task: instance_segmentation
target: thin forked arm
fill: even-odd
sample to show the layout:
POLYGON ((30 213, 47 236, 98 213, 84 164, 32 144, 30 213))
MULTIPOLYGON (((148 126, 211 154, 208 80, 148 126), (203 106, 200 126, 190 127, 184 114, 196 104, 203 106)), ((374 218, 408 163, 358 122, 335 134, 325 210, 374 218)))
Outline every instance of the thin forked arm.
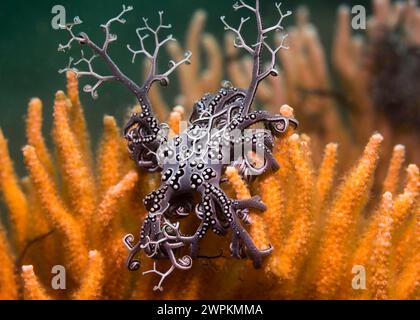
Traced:
POLYGON ((235 11, 241 9, 246 9, 255 15, 257 27, 257 39, 255 45, 247 45, 241 33, 244 23, 250 19, 248 18, 241 18, 241 22, 238 28, 236 29, 232 27, 225 21, 225 17, 220 17, 225 26, 225 30, 231 30, 235 35, 235 47, 244 49, 253 56, 253 66, 251 82, 242 106, 242 115, 247 115, 253 102, 260 82, 271 75, 276 76, 278 73, 275 67, 276 61, 276 55, 279 50, 288 48, 284 44, 287 35, 283 35, 281 45, 274 49, 271 48, 267 42, 267 34, 273 31, 283 31, 284 29, 282 25, 284 18, 292 14, 289 10, 284 14, 281 9, 281 3, 275 3, 280 16, 278 22, 273 26, 264 29, 260 12, 260 1, 256 0, 255 7, 249 6, 244 0, 240 0, 232 6, 235 11), (262 52, 265 47, 271 55, 271 60, 267 69, 262 70, 262 52))
POLYGON ((184 58, 177 62, 170 60, 169 65, 169 69, 163 73, 158 73, 158 58, 160 49, 170 41, 177 41, 172 35, 168 35, 164 40, 160 40, 160 31, 164 29, 169 29, 173 26, 169 24, 167 25, 163 23, 163 14, 162 10, 159 14, 159 19, 160 23, 156 29, 153 29, 146 18, 143 18, 144 26, 136 30, 140 45, 140 50, 134 50, 129 44, 127 48, 133 55, 132 61, 135 62, 137 55, 142 54, 149 60, 150 68, 148 76, 142 88, 145 92, 149 92, 151 85, 155 82, 159 82, 163 85, 167 85, 169 81, 169 77, 177 68, 183 64, 190 64, 191 52, 186 52, 184 58), (152 54, 147 50, 144 42, 149 36, 153 36, 155 48, 152 54))
POLYGON ((91 58, 86 59, 82 50, 82 58, 73 64, 74 60, 75 59, 71 58, 69 64, 66 68, 60 70, 60 73, 68 71, 74 72, 78 77, 85 76, 91 76, 98 81, 93 85, 88 85, 84 87, 84 91, 90 93, 94 99, 98 97, 97 89, 105 82, 114 81, 118 81, 122 83, 134 93, 138 98, 140 94, 141 88, 124 74, 108 54, 108 50, 109 44, 117 40, 117 36, 110 32, 111 25, 116 22, 123 24, 127 21, 122 16, 133 9, 131 6, 123 6, 121 13, 116 17, 111 19, 105 24, 101 25, 102 28, 105 34, 105 40, 101 46, 92 41, 86 33, 81 33, 77 35, 73 32, 73 28, 77 25, 81 24, 83 22, 77 17, 75 18, 73 23, 61 27, 70 33, 70 39, 66 45, 59 45, 59 51, 65 51, 71 48, 72 43, 76 42, 87 45, 94 53, 91 58), (96 57, 100 57, 108 66, 112 74, 113 75, 105 76, 99 75, 98 73, 94 72, 92 63, 96 57), (81 71, 76 67, 82 63, 85 63, 88 69, 87 71, 81 71))
POLYGON ((98 81, 93 85, 85 86, 84 91, 91 93, 92 97, 97 98, 97 89, 105 82, 114 81, 118 81, 124 84, 129 90, 133 92, 139 101, 145 103, 144 107, 150 110, 147 94, 151 86, 154 82, 158 81, 165 85, 169 82, 168 76, 172 73, 182 64, 190 62, 191 53, 187 52, 184 59, 178 62, 172 61, 169 62, 169 69, 163 73, 158 73, 157 68, 157 62, 159 51, 166 43, 175 39, 170 35, 162 41, 159 40, 159 32, 164 29, 168 29, 172 26, 163 24, 163 12, 159 12, 160 24, 155 30, 150 26, 147 19, 143 18, 145 26, 136 30, 140 43, 140 50, 135 50, 128 46, 129 51, 133 54, 133 63, 138 54, 143 54, 151 63, 150 73, 144 84, 140 86, 134 82, 120 70, 118 66, 108 54, 109 45, 117 40, 117 36, 111 33, 110 29, 113 23, 119 23, 124 24, 126 21, 123 17, 126 13, 134 9, 130 6, 124 6, 120 14, 101 26, 105 34, 105 39, 103 44, 99 45, 92 41, 86 33, 81 33, 77 35, 73 32, 73 27, 83 22, 76 16, 73 23, 61 27, 70 33, 70 39, 66 45, 59 45, 59 51, 65 51, 71 48, 72 43, 76 42, 87 45, 94 53, 92 57, 87 59, 82 51, 82 59, 73 64, 74 59, 70 58, 70 64, 59 72, 74 71, 77 76, 91 76, 98 81), (110 76, 103 76, 94 72, 92 63, 96 57, 100 57, 108 66, 111 72, 110 76), (155 42, 155 48, 152 54, 148 52, 143 41, 151 35, 153 35, 155 42), (89 70, 81 72, 76 66, 84 62, 89 70), (143 36, 141 32, 147 32, 143 36))

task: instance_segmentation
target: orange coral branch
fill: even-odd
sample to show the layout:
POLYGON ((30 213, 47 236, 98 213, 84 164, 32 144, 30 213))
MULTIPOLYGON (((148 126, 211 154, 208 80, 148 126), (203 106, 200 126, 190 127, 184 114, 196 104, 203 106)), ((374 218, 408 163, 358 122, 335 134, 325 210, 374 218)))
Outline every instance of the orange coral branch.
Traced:
POLYGON ((66 241, 65 245, 72 270, 73 270, 75 275, 79 275, 84 270, 87 263, 87 251, 85 234, 81 230, 80 226, 77 222, 64 206, 56 191, 57 189, 37 156, 35 148, 29 146, 23 147, 23 153, 28 171, 36 188, 38 196, 44 209, 52 223, 64 234, 66 241))
POLYGON ((401 177, 401 172, 403 164, 405 160, 405 153, 406 153, 404 145, 398 145, 394 147, 392 156, 386 177, 383 184, 383 188, 384 192, 390 191, 393 195, 397 194, 397 189, 399 185, 401 177))
POLYGON ((380 134, 374 134, 365 149, 364 153, 357 166, 353 169, 348 177, 341 185, 338 190, 327 219, 318 260, 319 265, 315 273, 316 295, 321 298, 332 298, 336 296, 340 281, 346 268, 346 259, 349 253, 349 246, 354 233, 357 219, 360 212, 368 198, 368 192, 369 192, 379 155, 379 151, 383 138, 380 134))
POLYGON ((308 245, 312 234, 313 222, 313 173, 308 162, 308 157, 301 145, 300 146, 299 136, 296 134, 290 137, 288 141, 290 160, 294 167, 294 174, 296 177, 296 190, 299 190, 299 194, 297 206, 297 210, 290 234, 286 240, 284 246, 280 250, 279 254, 277 272, 280 277, 287 279, 295 279, 298 271, 307 254, 308 245))
POLYGON ((195 59, 192 61, 191 68, 185 68, 184 71, 189 74, 195 77, 199 74, 201 66, 201 62, 199 58, 200 45, 200 41, 201 35, 205 25, 207 18, 207 13, 203 10, 197 10, 194 14, 190 22, 187 33, 186 38, 186 46, 192 53, 196 55, 195 59), (189 73, 186 72, 189 71, 189 73))
POLYGON ((114 117, 109 116, 105 116, 103 120, 104 130, 97 156, 98 179, 99 189, 102 195, 111 187, 117 183, 122 175, 122 165, 123 159, 122 157, 124 150, 121 149, 123 144, 119 128, 114 117))
POLYGON ((66 111, 66 98, 63 92, 59 91, 56 95, 54 106, 54 119, 53 136, 57 150, 58 159, 63 170, 63 179, 68 191, 68 195, 75 212, 82 223, 82 227, 89 225, 92 216, 94 212, 96 199, 95 194, 95 186, 93 181, 93 177, 83 159, 83 153, 80 148, 75 136, 72 131, 69 124, 69 117, 66 111))
POLYGON ((225 174, 233 188, 235 192, 238 199, 241 200, 247 199, 251 198, 251 195, 247 185, 246 184, 242 179, 239 174, 235 167, 228 167, 226 170, 225 174))
POLYGON ((28 215, 28 207, 27 200, 22 190, 13 166, 8 149, 7 141, 4 136, 2 131, 0 128, 0 191, 2 192, 4 201, 9 211, 10 219, 13 231, 14 240, 16 245, 19 250, 24 245, 26 238, 28 215))
POLYGON ((92 300, 97 299, 100 297, 102 289, 104 274, 103 258, 101 254, 97 251, 89 251, 89 262, 87 268, 84 273, 80 288, 78 290, 74 295, 74 300, 92 300))
POLYGON ((121 245, 121 240, 123 237, 123 232, 115 232, 113 238, 111 238, 105 246, 103 252, 105 271, 105 278, 103 289, 103 294, 106 299, 124 299, 127 291, 130 287, 131 274, 127 272, 126 264, 125 264, 127 256, 127 251, 125 247, 121 245))
MULTIPOLYGON (((31 237, 32 240, 38 236, 47 234, 53 230, 53 228, 41 205, 37 192, 29 176, 22 179, 22 184, 29 203, 31 207, 29 219, 29 224, 28 233, 31 237)), ((37 249, 30 252, 29 255, 29 259, 36 261, 35 266, 39 263, 51 266, 53 265, 57 258, 58 244, 55 237, 51 237, 43 240, 41 245, 37 249), (47 252, 49 253, 47 255, 43 255, 43 253, 47 252)), ((41 275, 42 277, 42 270, 40 270, 41 275)), ((23 262, 25 263, 26 258, 23 262)))
POLYGON ((420 299, 420 224, 420 205, 417 205, 417 208, 411 224, 407 231, 406 230, 409 240, 407 243, 411 250, 407 250, 410 254, 404 257, 406 260, 403 266, 401 273, 395 281, 395 290, 394 294, 396 299, 420 299))
POLYGON ((8 244, 8 240, 4 230, 0 223, 0 285, 0 300, 13 300, 18 298, 18 289, 16 276, 15 271, 15 267, 14 258, 12 255, 10 248, 8 244))
POLYGON ((47 147, 44 139, 42 133, 42 125, 43 121, 42 114, 42 104, 41 100, 37 98, 33 98, 29 103, 26 120, 26 136, 28 145, 35 147, 38 153, 38 156, 40 160, 46 168, 50 175, 53 177, 55 176, 55 170, 51 155, 47 147))
POLYGON ((371 286, 369 286, 372 298, 381 300, 388 299, 389 294, 388 289, 390 277, 390 260, 392 241, 392 232, 393 224, 392 213, 393 209, 392 196, 390 192, 384 194, 380 210, 380 214, 376 238, 373 244, 372 253, 369 263, 370 268, 368 269, 371 273, 371 286))
POLYGON ((41 284, 38 279, 34 272, 32 264, 26 266, 22 266, 22 278, 24 282, 24 300, 51 300, 51 298, 41 284))
MULTIPOLYGON (((260 183, 260 193, 261 193, 263 202, 267 205, 267 210, 264 214, 264 221, 270 221, 270 226, 267 230, 273 246, 275 250, 282 247, 285 237, 285 229, 283 225, 285 218, 285 206, 284 191, 278 182, 275 176, 270 176, 260 183)), ((269 259, 265 270, 278 275, 279 257, 276 252, 269 259)))
POLYGON ((407 182, 404 191, 395 201, 394 207, 393 216, 395 227, 398 230, 411 212, 412 209, 414 209, 415 202, 419 195, 420 189, 420 177, 419 168, 415 165, 409 165, 407 169, 407 182))
POLYGON ((74 134, 80 147, 81 152, 85 165, 90 169, 92 168, 93 158, 91 148, 90 138, 84 114, 83 108, 79 99, 78 80, 76 75, 74 72, 68 71, 66 75, 67 77, 67 90, 71 103, 69 118, 70 119, 69 123, 74 134))
MULTIPOLYGON (((409 216, 419 192, 419 182, 420 180, 418 168, 412 164, 407 170, 407 184, 404 192, 395 199, 393 205, 393 209, 390 217, 393 221, 392 228, 390 232, 394 245, 396 235, 400 230, 404 220, 409 216)), ((352 256, 350 266, 355 265, 367 265, 372 254, 374 244, 383 220, 383 213, 385 210, 386 204, 383 203, 386 198, 385 196, 380 206, 373 216, 366 229, 362 235, 352 256)), ((399 261, 403 253, 397 250, 394 254, 392 265, 393 265, 393 273, 396 273, 396 266, 400 265, 399 261)), ((351 276, 349 271, 347 279, 351 276)))
POLYGON ((282 233, 282 216, 284 213, 284 192, 282 189, 275 176, 269 176, 260 183, 260 192, 262 196, 262 201, 266 204, 267 208, 266 212, 264 214, 264 220, 270 221, 270 228, 267 230, 270 238, 274 246, 281 244, 284 236, 282 233))
POLYGON ((336 171, 337 159, 337 153, 338 145, 334 143, 331 143, 326 146, 324 153, 324 157, 319 169, 318 176, 316 180, 316 185, 317 215, 316 222, 319 218, 319 215, 325 208, 329 199, 330 194, 332 189, 335 175, 336 171))
POLYGON ((407 170, 407 182, 403 193, 399 195, 395 202, 393 216, 395 223, 395 232, 393 241, 394 249, 394 253, 392 267, 392 272, 398 274, 405 265, 407 257, 414 247, 415 240, 412 235, 415 229, 415 221, 419 211, 420 213, 419 201, 415 201, 419 199, 420 189, 420 184, 419 169, 414 165, 410 165, 407 170), (414 216, 410 217, 411 213, 414 216))
POLYGON ((201 90, 204 92, 213 92, 219 89, 219 87, 223 74, 223 57, 217 41, 213 36, 209 34, 205 34, 202 39, 202 43, 207 55, 208 60, 208 64, 207 68, 202 75, 202 86, 201 90))
POLYGON ((183 107, 177 106, 179 107, 175 107, 173 111, 170 114, 168 123, 171 130, 171 135, 175 135, 175 136, 180 134, 180 122, 181 122, 183 118, 183 114, 184 112, 179 109, 183 107))
MULTIPOLYGON (((228 167, 225 173, 230 183, 235 191, 237 198, 241 200, 251 198, 250 192, 247 185, 240 176, 236 168, 232 167, 228 167)), ((251 215, 252 223, 250 234, 258 248, 265 248, 269 242, 267 239, 267 234, 265 230, 265 224, 261 216, 257 214, 251 215)))
POLYGON ((111 226, 113 218, 116 216, 118 207, 118 201, 125 196, 134 188, 138 180, 138 176, 135 171, 131 171, 126 175, 125 175, 119 183, 112 187, 108 190, 99 206, 97 216, 96 222, 95 224, 97 228, 97 238, 98 242, 103 240, 104 235, 105 237, 105 232, 108 232, 108 236, 111 233, 109 229, 111 226))

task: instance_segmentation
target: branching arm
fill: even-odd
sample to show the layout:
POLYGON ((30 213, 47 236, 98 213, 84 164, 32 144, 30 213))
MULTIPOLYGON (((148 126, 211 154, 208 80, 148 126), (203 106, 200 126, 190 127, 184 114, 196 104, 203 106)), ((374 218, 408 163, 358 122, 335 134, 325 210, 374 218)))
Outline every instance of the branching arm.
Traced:
POLYGON ((241 22, 238 28, 239 29, 236 29, 230 26, 225 20, 225 16, 221 16, 221 20, 225 26, 225 30, 229 30, 233 32, 235 34, 235 38, 234 45, 237 48, 242 48, 252 55, 254 55, 254 51, 251 47, 247 45, 241 33, 242 28, 244 23, 248 21, 250 17, 245 18, 241 18, 241 22))
POLYGON ((234 4, 233 8, 235 11, 241 9, 246 9, 254 13, 256 19, 257 29, 257 39, 255 44, 253 45, 246 44, 241 33, 244 23, 250 19, 248 18, 241 18, 241 22, 238 28, 236 29, 232 27, 225 21, 225 17, 220 17, 225 26, 225 30, 231 30, 235 35, 235 47, 244 49, 253 56, 253 65, 252 78, 246 98, 244 100, 242 108, 242 115, 245 115, 249 113, 250 106, 252 105, 259 83, 269 76, 277 76, 278 72, 275 68, 276 62, 276 55, 280 49, 287 49, 284 43, 288 35, 283 36, 280 46, 274 49, 273 50, 267 42, 268 33, 275 31, 283 31, 284 29, 282 25, 283 21, 287 16, 291 15, 290 11, 283 13, 281 9, 281 3, 275 3, 280 16, 278 22, 273 26, 264 29, 260 13, 260 1, 256 0, 255 7, 249 5, 243 0, 241 0, 234 4), (271 54, 271 58, 270 62, 265 70, 262 70, 262 52, 264 48, 271 54))
POLYGON ((176 41, 171 34, 164 39, 160 41, 160 30, 169 29, 173 26, 169 24, 167 25, 163 23, 163 13, 162 11, 158 13, 160 22, 156 29, 153 29, 146 18, 143 18, 144 26, 136 30, 140 45, 140 50, 135 50, 129 45, 127 45, 128 50, 134 55, 132 61, 135 62, 137 55, 142 54, 150 61, 150 69, 149 74, 142 88, 147 92, 154 82, 159 82, 163 85, 167 85, 169 81, 169 75, 173 73, 177 68, 183 64, 190 64, 191 52, 186 52, 184 58, 177 62, 171 60, 169 63, 169 69, 163 73, 159 73, 157 68, 160 49, 170 41, 176 41), (153 37, 155 48, 152 54, 148 51, 145 46, 144 40, 151 36, 153 37))
POLYGON ((81 52, 82 58, 76 62, 74 62, 73 58, 70 58, 69 65, 65 68, 58 71, 61 73, 66 72, 70 70, 71 71, 77 74, 78 77, 86 76, 90 76, 96 79, 98 81, 93 85, 87 85, 83 87, 84 92, 91 94, 94 99, 98 98, 97 90, 103 83, 116 80, 116 76, 102 76, 95 72, 92 65, 93 60, 99 56, 93 55, 89 59, 85 58, 83 49, 81 52), (82 63, 85 63, 89 71, 79 71, 76 67, 82 63))
POLYGON ((281 9, 281 3, 276 3, 275 5, 279 13, 279 19, 276 25, 265 29, 263 30, 263 34, 266 34, 273 31, 280 31, 284 30, 284 27, 282 25, 284 19, 292 14, 292 12, 291 11, 287 11, 285 14, 281 9))
POLYGON ((257 12, 257 9, 247 4, 242 0, 239 0, 241 1, 237 2, 233 5, 233 9, 236 11, 243 8, 247 9, 255 13, 257 12))
POLYGON ((283 35, 285 36, 282 36, 280 45, 277 48, 273 49, 265 42, 263 43, 266 49, 270 52, 271 56, 271 60, 268 66, 266 71, 265 71, 259 75, 259 81, 261 81, 270 75, 274 76, 278 76, 278 70, 275 68, 276 60, 277 53, 282 49, 288 49, 288 46, 285 45, 285 40, 287 39, 287 35, 283 35))
POLYGON ((133 54, 133 63, 139 54, 144 55, 151 63, 149 75, 144 84, 140 86, 134 82, 124 74, 110 56, 108 52, 109 45, 117 40, 117 36, 111 33, 111 28, 114 23, 124 24, 126 21, 123 17, 126 13, 134 9, 130 6, 123 6, 121 13, 101 26, 105 34, 105 40, 101 46, 92 41, 86 33, 74 34, 73 28, 83 22, 77 16, 73 23, 61 27, 70 33, 70 40, 64 45, 59 45, 59 51, 64 51, 69 50, 74 42, 88 46, 93 52, 92 58, 86 58, 82 50, 82 58, 76 62, 72 57, 68 66, 59 72, 73 71, 78 76, 90 76, 96 79, 97 83, 85 86, 84 91, 91 93, 93 98, 98 98, 97 90, 103 83, 111 81, 118 81, 122 83, 131 91, 135 94, 142 107, 143 111, 152 115, 152 112, 149 99, 147 95, 152 84, 157 81, 164 85, 168 84, 170 75, 180 66, 190 62, 191 53, 187 52, 182 60, 177 62, 170 60, 168 70, 162 73, 158 73, 157 62, 159 53, 161 48, 170 41, 176 40, 171 35, 167 36, 164 40, 160 40, 159 33, 163 30, 171 28, 171 25, 163 24, 163 12, 159 12, 159 26, 154 30, 150 25, 147 19, 143 18, 144 26, 136 30, 140 44, 140 50, 135 50, 128 46, 128 50, 133 54), (94 71, 93 62, 99 56, 107 65, 111 71, 111 75, 103 76, 94 71), (153 52, 146 50, 145 40, 152 35, 154 42, 155 48, 153 52), (83 64, 87 67, 86 71, 79 70, 77 67, 83 64))
POLYGON ((118 67, 109 55, 107 51, 110 43, 117 41, 117 36, 110 32, 111 25, 116 22, 123 24, 127 21, 121 17, 126 13, 134 9, 130 6, 123 6, 123 9, 117 17, 111 19, 105 24, 101 25, 102 28, 105 34, 105 40, 101 46, 92 41, 86 33, 81 33, 77 35, 73 32, 73 28, 77 25, 79 25, 83 22, 77 17, 75 18, 73 23, 61 27, 70 33, 70 39, 67 44, 63 45, 60 44, 58 50, 61 51, 65 51, 70 49, 73 42, 86 45, 93 51, 94 55, 90 59, 86 59, 82 50, 82 58, 75 63, 73 58, 70 58, 70 64, 65 68, 60 70, 60 73, 68 71, 73 71, 78 77, 85 76, 90 76, 96 79, 98 81, 93 85, 86 85, 83 91, 91 93, 93 98, 98 98, 97 89, 105 82, 114 81, 118 81, 122 83, 127 87, 139 98, 141 88, 125 75, 118 67), (92 63, 96 57, 101 57, 111 70, 112 75, 106 76, 100 75, 93 70, 93 65, 92 63), (87 71, 81 71, 76 67, 84 62, 88 69, 87 71))

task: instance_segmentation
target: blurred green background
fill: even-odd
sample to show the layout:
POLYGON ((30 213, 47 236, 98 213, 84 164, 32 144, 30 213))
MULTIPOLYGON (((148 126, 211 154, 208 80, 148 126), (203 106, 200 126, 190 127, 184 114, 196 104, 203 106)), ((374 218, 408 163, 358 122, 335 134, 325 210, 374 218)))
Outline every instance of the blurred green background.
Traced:
MULTIPOLYGON (((222 44, 224 30, 219 18, 223 14, 235 26, 239 21, 240 13, 233 11, 231 7, 234 1, 226 0, 158 0, 154 1, 138 0, 96 0, 84 1, 80 0, 66 1, 53 0, 33 1, 13 0, 15 1, 0 1, 0 125, 10 142, 10 151, 17 164, 18 174, 25 175, 21 159, 20 148, 25 144, 24 129, 24 117, 29 99, 34 96, 41 98, 44 103, 45 135, 49 137, 54 93, 60 89, 65 89, 65 76, 58 73, 59 69, 67 65, 69 55, 57 52, 58 43, 67 43, 68 37, 66 31, 54 30, 51 26, 52 15, 51 10, 54 5, 62 5, 66 8, 67 20, 72 20, 74 16, 80 16, 84 23, 78 29, 86 32, 95 40, 102 41, 102 33, 98 26, 119 13, 123 4, 134 6, 134 10, 127 15, 127 24, 114 28, 113 32, 119 36, 119 41, 114 43, 110 52, 121 68, 136 80, 141 78, 141 67, 140 59, 135 65, 131 65, 131 55, 125 47, 129 43, 135 47, 138 42, 134 31, 140 24, 142 16, 149 17, 151 23, 157 22, 157 13, 160 9, 165 11, 166 22, 171 23, 174 27, 171 33, 183 43, 186 30, 193 14, 198 9, 204 9, 208 14, 206 31, 215 35, 222 44)), ((102 126, 102 115, 106 113, 114 115, 121 121, 127 107, 133 104, 133 97, 126 89, 119 85, 107 85, 99 89, 99 100, 93 101, 89 94, 81 93, 82 102, 85 107, 88 124, 95 143, 100 133, 102 126)), ((319 1, 291 0, 283 2, 283 10, 294 10, 300 5, 304 4, 310 9, 312 21, 320 31, 323 43, 328 54, 335 27, 337 9, 340 4, 347 4, 351 6, 358 4, 365 5, 369 14, 371 9, 369 0, 351 1, 339 0, 319 1)), ((262 0, 262 14, 267 24, 276 22, 277 16, 273 0, 262 0)), ((170 88, 163 91, 168 102, 174 99, 177 91, 176 75, 174 76, 170 88)), ((71 55, 78 57, 79 53, 78 46, 74 45, 71 55)), ((293 17, 287 19, 286 26, 294 22, 293 17)))

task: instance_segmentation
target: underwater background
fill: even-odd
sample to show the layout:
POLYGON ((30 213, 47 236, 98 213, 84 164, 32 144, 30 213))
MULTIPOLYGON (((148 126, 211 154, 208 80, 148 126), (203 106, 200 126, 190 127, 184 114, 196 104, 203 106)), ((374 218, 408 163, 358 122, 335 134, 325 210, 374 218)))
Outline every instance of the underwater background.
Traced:
MULTIPOLYGON (((134 9, 127 17, 127 23, 121 26, 117 24, 113 29, 120 39, 112 47, 110 52, 122 69, 135 79, 140 79, 142 75, 140 59, 132 65, 131 55, 126 48, 126 44, 137 44, 135 29, 140 26, 142 17, 148 17, 152 23, 157 21, 157 12, 164 9, 166 20, 174 26, 170 33, 183 44, 190 20, 197 9, 204 9, 207 13, 205 32, 215 35, 222 46, 224 30, 219 16, 226 15, 235 26, 241 15, 231 10, 232 1, 220 0, 194 0, 190 1, 180 0, 135 1, 105 0, 41 1, 35 2, 18 0, 0 2, 0 126, 7 137, 12 137, 13 142, 10 146, 10 151, 20 174, 24 173, 21 151, 21 147, 25 144, 23 121, 29 99, 36 96, 44 102, 45 133, 49 133, 51 120, 53 100, 52 92, 65 88, 65 75, 57 72, 67 65, 69 55, 57 52, 58 44, 67 42, 67 32, 60 30, 54 30, 50 24, 54 15, 50 12, 54 5, 63 5, 66 9, 68 23, 77 15, 84 22, 80 29, 88 32, 93 39, 102 40, 103 34, 98 26, 119 11, 122 4, 133 5, 134 9)), ((128 90, 121 86, 112 84, 101 87, 98 100, 93 100, 89 94, 81 93, 81 100, 86 106, 85 113, 93 139, 97 141, 102 125, 102 114, 110 114, 121 120, 125 114, 127 108, 135 102, 128 90)), ((283 9, 295 11, 298 6, 305 5, 310 9, 312 22, 318 28, 322 43, 329 53, 335 28, 337 9, 341 4, 354 5, 365 5, 368 13, 372 10, 367 0, 338 0, 322 1, 295 0, 283 2, 283 9)), ((277 14, 274 7, 274 1, 264 0, 262 4, 262 12, 267 24, 275 19, 277 14)), ((173 76, 169 87, 162 90, 169 105, 172 105, 178 90, 176 76, 173 76)), ((294 23, 295 15, 284 20, 286 26, 294 23)), ((79 49, 74 47, 73 56, 78 57, 79 49)), ((90 80, 82 79, 82 84, 90 80)), ((166 61, 167 57, 162 56, 162 60, 166 61)))

